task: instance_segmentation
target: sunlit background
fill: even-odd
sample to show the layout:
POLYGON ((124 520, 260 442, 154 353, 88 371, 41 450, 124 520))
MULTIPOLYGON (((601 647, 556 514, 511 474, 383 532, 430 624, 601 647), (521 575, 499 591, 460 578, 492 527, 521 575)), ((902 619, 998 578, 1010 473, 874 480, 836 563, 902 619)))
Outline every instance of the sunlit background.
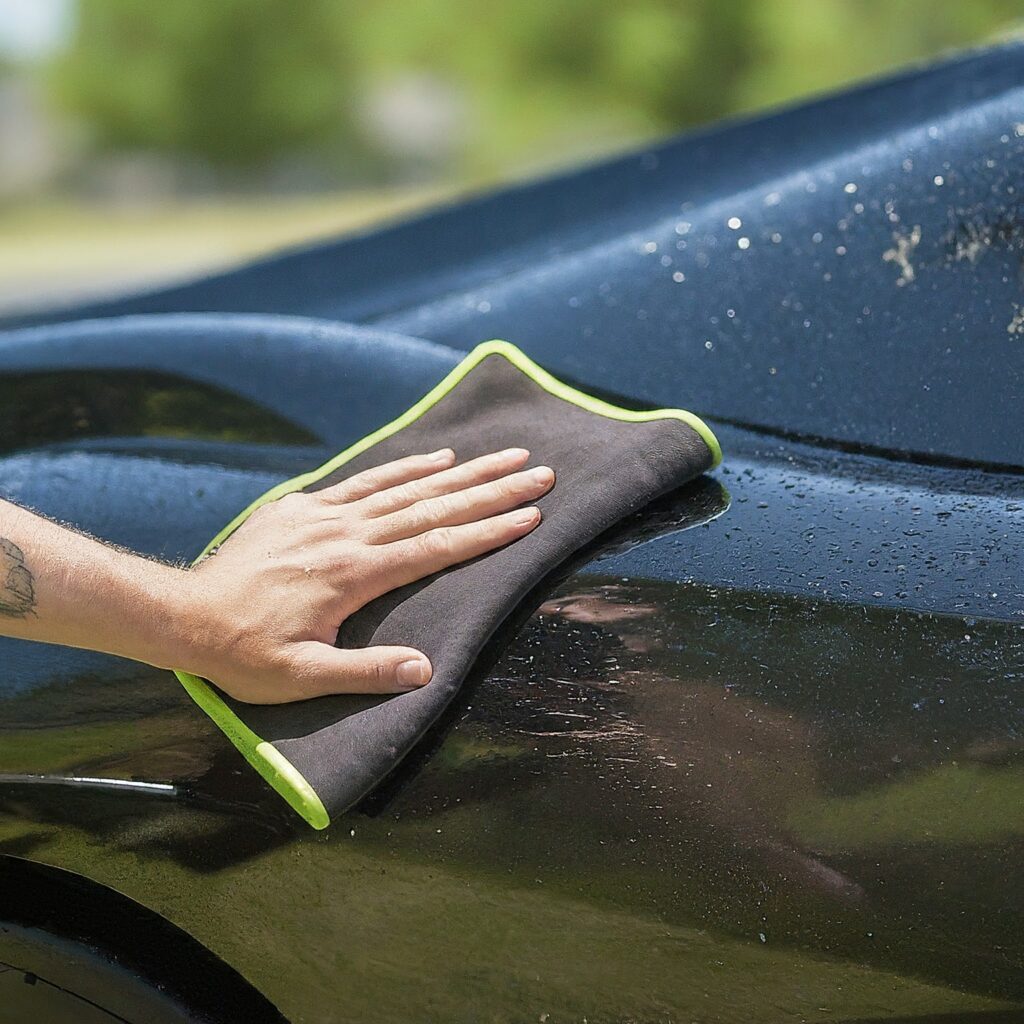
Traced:
POLYGON ((957 47, 985 42, 1017 31, 1024 0, 561 0, 517 0, 404 0, 359 4, 341 0, 161 0, 0 0, 0 308, 112 291, 212 267, 306 239, 348 231, 446 197, 593 158, 716 119, 777 105, 957 47))

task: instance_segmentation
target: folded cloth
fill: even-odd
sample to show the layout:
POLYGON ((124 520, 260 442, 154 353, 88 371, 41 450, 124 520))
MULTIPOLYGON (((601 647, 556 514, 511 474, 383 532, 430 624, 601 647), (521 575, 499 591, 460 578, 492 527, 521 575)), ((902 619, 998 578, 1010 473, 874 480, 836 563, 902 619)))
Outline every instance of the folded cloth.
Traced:
POLYGON ((553 569, 620 519, 721 462, 720 446, 710 429, 696 416, 680 410, 629 411, 589 396, 555 379, 511 344, 493 340, 477 347, 440 383, 402 416, 372 433, 318 469, 273 488, 229 524, 208 546, 204 555, 222 543, 259 506, 296 490, 315 491, 369 468, 415 453, 452 446, 461 461, 513 446, 529 448, 534 462, 554 468, 556 486, 538 502, 544 516, 537 529, 509 546, 377 598, 344 622, 339 630, 337 646, 404 645, 424 651, 434 667, 431 682, 417 690, 394 696, 331 695, 284 705, 257 706, 237 702, 209 682, 184 672, 175 673, 193 698, 278 793, 314 828, 323 828, 388 776, 454 698, 485 643, 525 596, 553 569))

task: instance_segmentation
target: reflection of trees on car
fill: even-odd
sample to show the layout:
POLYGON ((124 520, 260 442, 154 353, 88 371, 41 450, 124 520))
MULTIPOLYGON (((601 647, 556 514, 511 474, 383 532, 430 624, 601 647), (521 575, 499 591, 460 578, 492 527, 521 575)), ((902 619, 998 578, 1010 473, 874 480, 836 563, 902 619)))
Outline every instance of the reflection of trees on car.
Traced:
POLYGON ((318 438, 260 405, 218 388, 166 374, 141 371, 101 370, 10 374, 0 380, 0 451, 4 450, 4 438, 17 442, 18 446, 67 441, 80 438, 143 436, 282 444, 315 444, 318 438))

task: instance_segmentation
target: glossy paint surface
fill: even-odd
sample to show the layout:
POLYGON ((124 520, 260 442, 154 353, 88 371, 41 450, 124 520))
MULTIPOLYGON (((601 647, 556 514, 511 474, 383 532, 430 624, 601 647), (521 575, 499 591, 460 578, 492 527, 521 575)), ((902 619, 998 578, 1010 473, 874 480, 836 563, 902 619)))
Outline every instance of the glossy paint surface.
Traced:
MULTIPOLYGON (((1020 482, 1016 475, 911 465, 803 446, 725 428, 726 467, 646 511, 554 577, 495 641, 454 712, 395 778, 323 836, 295 824, 167 673, 96 655, 0 640, 0 851, 81 872, 156 909, 238 969, 294 1021, 498 1019, 607 1020, 879 1020, 912 1014, 986 1012, 1024 1005, 1021 932, 1022 678, 1020 482)), ((285 356, 268 369, 265 402, 252 402, 253 439, 210 440, 224 407, 211 391, 192 438, 127 408, 98 434, 25 446, 0 459, 4 493, 108 538, 172 560, 192 557, 221 523, 273 481, 313 466, 347 439, 344 413, 316 444, 285 421, 272 436, 291 373, 285 356)), ((408 343, 425 361, 402 385, 424 390, 447 369, 448 354, 408 343)), ((179 375, 132 379, 143 395, 188 392, 189 365, 179 375)), ((208 318, 193 324, 213 351, 240 328, 208 318)), ((34 395, 63 409, 66 380, 37 375, 34 395)), ((342 344, 323 356, 325 380, 350 359, 342 344)), ((75 387, 85 405, 102 378, 82 371, 75 387)), ((29 349, 11 344, 25 373, 29 349)))
POLYGON ((75 870, 156 910, 243 974, 292 1021, 1004 1021, 1024 1014, 1024 491, 1019 424, 1022 362, 1012 312, 1020 297, 1015 217, 1021 49, 1011 46, 871 89, 466 206, 412 224, 171 292, 112 305, 109 311, 175 310, 174 316, 36 328, 0 336, 0 387, 31 378, 35 428, 0 437, 0 493, 157 557, 188 560, 249 500, 390 419, 430 388, 476 340, 504 333, 553 370, 636 402, 676 402, 708 415, 727 453, 722 469, 636 517, 556 572, 496 637, 451 713, 389 782, 323 835, 295 823, 166 672, 84 653, 0 640, 0 853, 75 870), (294 318, 178 315, 203 308, 339 315, 433 340, 294 318), (89 416, 68 418, 69 386, 89 416), (124 389, 123 414, 108 397, 112 380, 124 389))

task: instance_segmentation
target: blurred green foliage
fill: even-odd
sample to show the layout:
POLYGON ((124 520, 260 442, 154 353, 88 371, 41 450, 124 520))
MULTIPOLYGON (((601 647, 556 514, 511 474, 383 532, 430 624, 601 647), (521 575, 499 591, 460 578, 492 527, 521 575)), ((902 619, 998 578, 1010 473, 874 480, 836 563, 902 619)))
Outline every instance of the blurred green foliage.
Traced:
POLYGON ((85 0, 80 4, 78 29, 72 50, 54 67, 54 89, 63 106, 84 118, 100 148, 143 148, 202 157, 214 164, 242 167, 260 163, 284 151, 329 137, 343 129, 347 94, 345 43, 331 0, 304 0, 300 6, 285 0, 189 0, 140 6, 132 0, 85 0))
POLYGON ((315 152, 326 164, 357 166, 365 177, 385 178, 391 154, 366 124, 364 97, 402 75, 437 81, 460 99, 458 138, 437 141, 452 150, 443 167, 461 177, 496 176, 513 166, 553 163, 818 91, 1002 32, 1022 13, 1021 0, 755 0, 520 0, 512 4, 481 0, 396 0, 381 4, 357 4, 347 0, 187 0, 141 5, 135 0, 80 0, 76 41, 52 70, 54 92, 61 105, 85 123, 97 151, 140 149, 172 154, 228 169, 256 168, 294 152, 315 152))

